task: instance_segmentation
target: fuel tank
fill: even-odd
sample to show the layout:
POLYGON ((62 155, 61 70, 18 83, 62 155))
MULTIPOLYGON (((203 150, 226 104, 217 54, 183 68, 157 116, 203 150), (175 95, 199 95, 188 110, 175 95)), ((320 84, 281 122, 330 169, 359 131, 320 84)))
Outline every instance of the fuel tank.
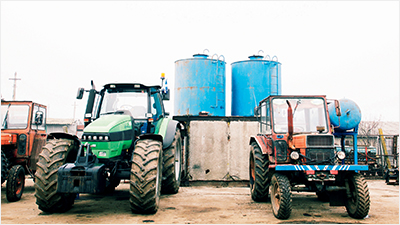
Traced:
POLYGON ((344 131, 352 129, 359 127, 358 126, 361 121, 361 111, 359 107, 354 101, 347 99, 341 99, 339 100, 341 111, 341 116, 336 116, 335 106, 333 103, 328 105, 328 109, 331 123, 335 126, 335 130, 344 131))

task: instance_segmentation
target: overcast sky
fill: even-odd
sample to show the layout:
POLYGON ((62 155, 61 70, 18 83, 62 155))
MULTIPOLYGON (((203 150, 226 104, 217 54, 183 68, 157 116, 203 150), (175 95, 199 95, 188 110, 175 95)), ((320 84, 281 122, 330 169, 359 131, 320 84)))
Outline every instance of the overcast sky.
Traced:
MULTIPOLYGON (((230 115, 231 78, 231 63, 244 60, 262 50, 264 55, 277 56, 282 66, 282 94, 322 94, 331 99, 347 98, 356 102, 361 109, 363 120, 399 121, 399 1, 282 1, 216 1, 160 1, 119 1, 54 1, 1 1, 1 94, 3 99, 12 100, 13 78, 15 71, 21 80, 17 81, 17 100, 30 100, 47 105, 50 118, 73 118, 76 101, 76 119, 83 119, 86 100, 75 100, 78 87, 90 88, 91 79, 99 90, 103 84, 114 82, 141 82, 147 84, 160 84, 159 75, 164 72, 168 79, 169 88, 173 90, 175 61, 188 58, 208 48, 210 55, 216 54, 225 56, 227 84, 227 115, 230 115)), ((173 92, 171 101, 165 107, 173 114, 173 92)))

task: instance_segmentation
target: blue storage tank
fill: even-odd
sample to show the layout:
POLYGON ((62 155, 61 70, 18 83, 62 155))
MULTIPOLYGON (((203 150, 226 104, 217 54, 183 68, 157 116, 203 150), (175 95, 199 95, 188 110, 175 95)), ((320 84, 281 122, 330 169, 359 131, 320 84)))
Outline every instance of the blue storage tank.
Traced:
POLYGON ((353 101, 348 99, 341 99, 339 100, 341 112, 341 116, 339 117, 336 115, 335 104, 332 103, 328 105, 329 116, 330 118, 331 123, 335 128, 335 129, 340 131, 344 131, 356 128, 359 124, 361 121, 361 111, 357 104, 353 101))
POLYGON ((223 56, 219 56, 215 54, 211 58, 206 54, 194 54, 193 58, 178 60, 175 63, 174 112, 175 115, 199 115, 200 112, 205 112, 211 116, 225 116, 225 60, 223 56))
POLYGON ((265 58, 259 55, 248 56, 250 60, 236 62, 232 63, 232 95, 231 116, 254 116, 254 107, 257 106, 260 101, 270 95, 281 95, 281 63, 273 60, 265 60, 265 58))

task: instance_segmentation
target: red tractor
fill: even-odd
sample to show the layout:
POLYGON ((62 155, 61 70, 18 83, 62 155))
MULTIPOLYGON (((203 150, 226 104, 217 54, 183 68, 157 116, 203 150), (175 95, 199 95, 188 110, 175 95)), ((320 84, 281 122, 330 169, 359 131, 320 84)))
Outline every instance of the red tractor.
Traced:
MULTIPOLYGON (((336 129, 340 127, 334 124, 332 116, 337 116, 342 125, 355 114, 356 110, 342 108, 342 115, 340 102, 336 100, 328 105, 327 101, 325 96, 269 96, 260 102, 259 106, 255 108, 255 114, 259 119, 260 134, 250 137, 250 186, 252 199, 256 201, 266 201, 270 198, 274 216, 279 219, 288 219, 292 209, 292 191, 298 191, 315 192, 320 200, 330 202, 330 206, 345 206, 348 213, 351 217, 359 219, 367 217, 370 206, 370 198, 367 183, 359 172, 368 170, 368 165, 357 165, 357 160, 354 160, 352 165, 345 164, 347 156, 344 147, 344 136, 351 134, 354 138, 354 149, 357 149, 357 136, 358 123, 343 130, 336 129), (340 137, 343 146, 337 150, 335 143, 335 136, 340 137)), ((357 159, 357 151, 354 151, 354 159, 357 159)))
POLYGON ((25 175, 28 174, 33 178, 36 170, 36 165, 39 155, 46 140, 46 106, 30 101, 5 101, 1 100, 1 120, 2 124, 1 137, 1 185, 6 181, 6 196, 8 201, 12 202, 20 200, 23 193, 25 181, 25 175))

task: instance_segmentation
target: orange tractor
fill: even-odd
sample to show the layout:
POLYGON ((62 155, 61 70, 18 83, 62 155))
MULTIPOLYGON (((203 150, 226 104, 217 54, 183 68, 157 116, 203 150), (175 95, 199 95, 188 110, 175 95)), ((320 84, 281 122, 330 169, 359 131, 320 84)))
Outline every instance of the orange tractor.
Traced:
POLYGON ((6 181, 6 196, 8 201, 12 202, 20 200, 23 193, 25 181, 25 175, 28 174, 33 178, 36 170, 36 164, 43 145, 45 144, 46 138, 46 106, 30 101, 7 101, 1 100, 1 121, 2 125, 1 136, 1 185, 6 181))

